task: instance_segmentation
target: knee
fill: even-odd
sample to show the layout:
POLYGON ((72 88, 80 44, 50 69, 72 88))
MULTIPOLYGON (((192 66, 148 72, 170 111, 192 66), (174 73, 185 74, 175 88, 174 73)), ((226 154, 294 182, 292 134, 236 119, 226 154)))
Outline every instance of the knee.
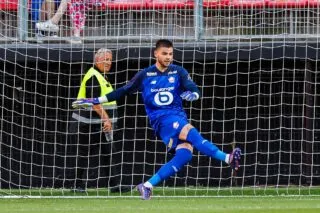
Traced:
POLYGON ((189 144, 191 148, 191 149, 183 147, 184 148, 180 147, 182 148, 177 147, 176 151, 176 155, 180 160, 181 165, 180 165, 181 167, 188 163, 190 160, 191 162, 192 156, 192 151, 193 149, 191 145, 189 144))
POLYGON ((190 124, 186 124, 182 129, 179 135, 179 139, 182 140, 186 140, 190 130, 192 130, 194 127, 190 124))
POLYGON ((189 150, 192 155, 193 151, 193 146, 189 143, 185 142, 183 143, 182 143, 178 145, 177 144, 176 151, 178 151, 180 149, 185 149, 189 150))

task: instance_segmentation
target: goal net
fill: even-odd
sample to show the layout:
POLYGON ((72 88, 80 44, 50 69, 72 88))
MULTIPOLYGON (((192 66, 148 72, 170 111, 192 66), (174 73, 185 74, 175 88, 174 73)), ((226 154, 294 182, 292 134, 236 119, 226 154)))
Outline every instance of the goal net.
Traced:
POLYGON ((76 99, 83 76, 93 64, 94 53, 101 47, 113 50, 113 66, 107 77, 115 89, 123 86, 140 70, 154 63, 153 48, 157 39, 168 38, 174 42, 174 62, 186 68, 202 93, 201 100, 184 104, 190 122, 200 131, 205 138, 214 142, 221 150, 230 153, 235 145, 243 150, 240 170, 235 173, 225 163, 203 156, 195 149, 192 161, 177 174, 155 188, 154 196, 232 196, 279 195, 319 195, 320 174, 319 103, 318 95, 320 88, 318 72, 319 2, 310 0, 258 0, 174 1, 158 0, 70 1, 59 21, 49 30, 39 30, 36 23, 47 20, 50 6, 55 12, 58 7, 48 1, 10 1, 0 1, 0 145, 0 197, 13 196, 60 196, 73 197, 138 196, 136 189, 125 193, 111 192, 117 186, 134 186, 149 179, 156 171, 172 157, 160 139, 156 137, 148 122, 140 94, 134 94, 117 101, 117 122, 112 142, 106 142, 103 134, 99 140, 91 138, 90 134, 81 134, 81 121, 77 125, 76 132, 72 127, 73 120, 71 102, 76 99), (74 32, 80 21, 84 21, 79 36, 74 32), (78 143, 81 137, 88 137, 87 145, 78 143), (79 187, 86 190, 77 191, 79 187))

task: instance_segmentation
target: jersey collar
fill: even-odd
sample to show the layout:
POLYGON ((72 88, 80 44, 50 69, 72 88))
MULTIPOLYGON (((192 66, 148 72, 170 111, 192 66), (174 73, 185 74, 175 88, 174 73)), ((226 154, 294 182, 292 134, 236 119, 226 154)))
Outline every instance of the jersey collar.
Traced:
POLYGON ((162 74, 160 75, 166 74, 170 71, 168 70, 171 70, 171 66, 172 64, 169 65, 167 69, 163 72, 160 71, 156 66, 156 64, 153 65, 157 73, 162 74))

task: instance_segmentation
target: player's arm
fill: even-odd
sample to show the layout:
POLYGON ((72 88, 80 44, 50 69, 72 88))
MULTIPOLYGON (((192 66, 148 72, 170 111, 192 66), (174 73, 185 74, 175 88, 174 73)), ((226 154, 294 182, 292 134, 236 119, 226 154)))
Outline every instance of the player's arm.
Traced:
POLYGON ((124 86, 117 89, 109 93, 105 96, 89 99, 83 99, 75 101, 72 104, 73 108, 86 107, 103 103, 107 102, 111 102, 119 99, 128 94, 130 94, 136 92, 140 87, 143 79, 144 73, 144 71, 140 71, 124 86))
POLYGON ((139 88, 141 84, 143 76, 143 71, 140 71, 124 86, 120 88, 113 91, 105 96, 100 97, 98 98, 100 103, 109 102, 111 102, 117 100, 126 95, 131 94, 137 91, 139 88))
POLYGON ((180 95, 182 99, 189 101, 193 101, 198 100, 200 96, 200 92, 197 86, 192 80, 190 76, 186 70, 182 68, 179 73, 180 73, 181 81, 182 86, 185 91, 180 95))

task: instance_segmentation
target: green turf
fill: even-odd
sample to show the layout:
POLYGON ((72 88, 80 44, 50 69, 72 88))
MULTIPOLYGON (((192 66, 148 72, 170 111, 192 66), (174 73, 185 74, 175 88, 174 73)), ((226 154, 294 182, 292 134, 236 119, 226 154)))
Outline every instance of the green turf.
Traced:
MULTIPOLYGON (((156 187, 152 194, 159 196, 272 196, 295 195, 293 196, 302 195, 311 195, 320 196, 320 187, 300 187, 292 186, 288 187, 286 186, 280 187, 226 187, 222 188, 212 187, 183 187, 179 188, 165 187, 156 187)), ((87 193, 75 193, 70 191, 70 189, 62 188, 39 188, 35 189, 0 189, 0 196, 15 196, 13 195, 22 196, 57 196, 55 197, 64 196, 70 197, 77 196, 81 196, 85 197, 92 196, 139 196, 135 189, 131 192, 122 194, 114 194, 110 193, 107 189, 103 188, 95 189, 88 189, 87 193)))
POLYGON ((0 213, 30 212, 53 213, 73 212, 77 213, 83 212, 94 213, 94 212, 139 213, 147 212, 150 213, 182 213, 231 212, 257 212, 262 213, 266 212, 293 213, 299 212, 310 213, 320 212, 320 187, 300 187, 254 187, 256 188, 249 187, 243 188, 239 187, 225 188, 203 188, 197 187, 179 188, 157 187, 154 191, 154 196, 152 200, 148 201, 142 201, 135 190, 131 192, 123 194, 111 194, 105 189, 89 189, 87 193, 73 193, 68 189, 22 189, 0 190, 0 208, 0 213), (44 197, 42 198, 32 198, 31 195, 44 197), (18 194, 18 198, 7 198, 18 194), (53 197, 65 196, 65 198, 52 198, 53 197), (187 194, 192 197, 186 197, 187 194), (99 195, 97 198, 92 197, 99 195), (48 196, 52 199, 46 198, 48 196))
POLYGON ((309 213, 320 213, 320 197, 301 196, 297 197, 289 197, 279 196, 277 197, 222 197, 210 198, 206 197, 192 198, 164 198, 156 197, 149 201, 143 201, 137 198, 133 198, 83 199, 34 199, 30 198, 12 199, 0 199, 0 213, 26 212, 34 213, 37 212, 45 213, 80 212, 86 212, 90 213, 101 212, 107 213, 114 212, 119 213, 123 212, 142 213, 146 212, 151 213, 192 213, 235 212, 254 212, 265 213, 263 212, 292 213, 300 212, 309 213))

